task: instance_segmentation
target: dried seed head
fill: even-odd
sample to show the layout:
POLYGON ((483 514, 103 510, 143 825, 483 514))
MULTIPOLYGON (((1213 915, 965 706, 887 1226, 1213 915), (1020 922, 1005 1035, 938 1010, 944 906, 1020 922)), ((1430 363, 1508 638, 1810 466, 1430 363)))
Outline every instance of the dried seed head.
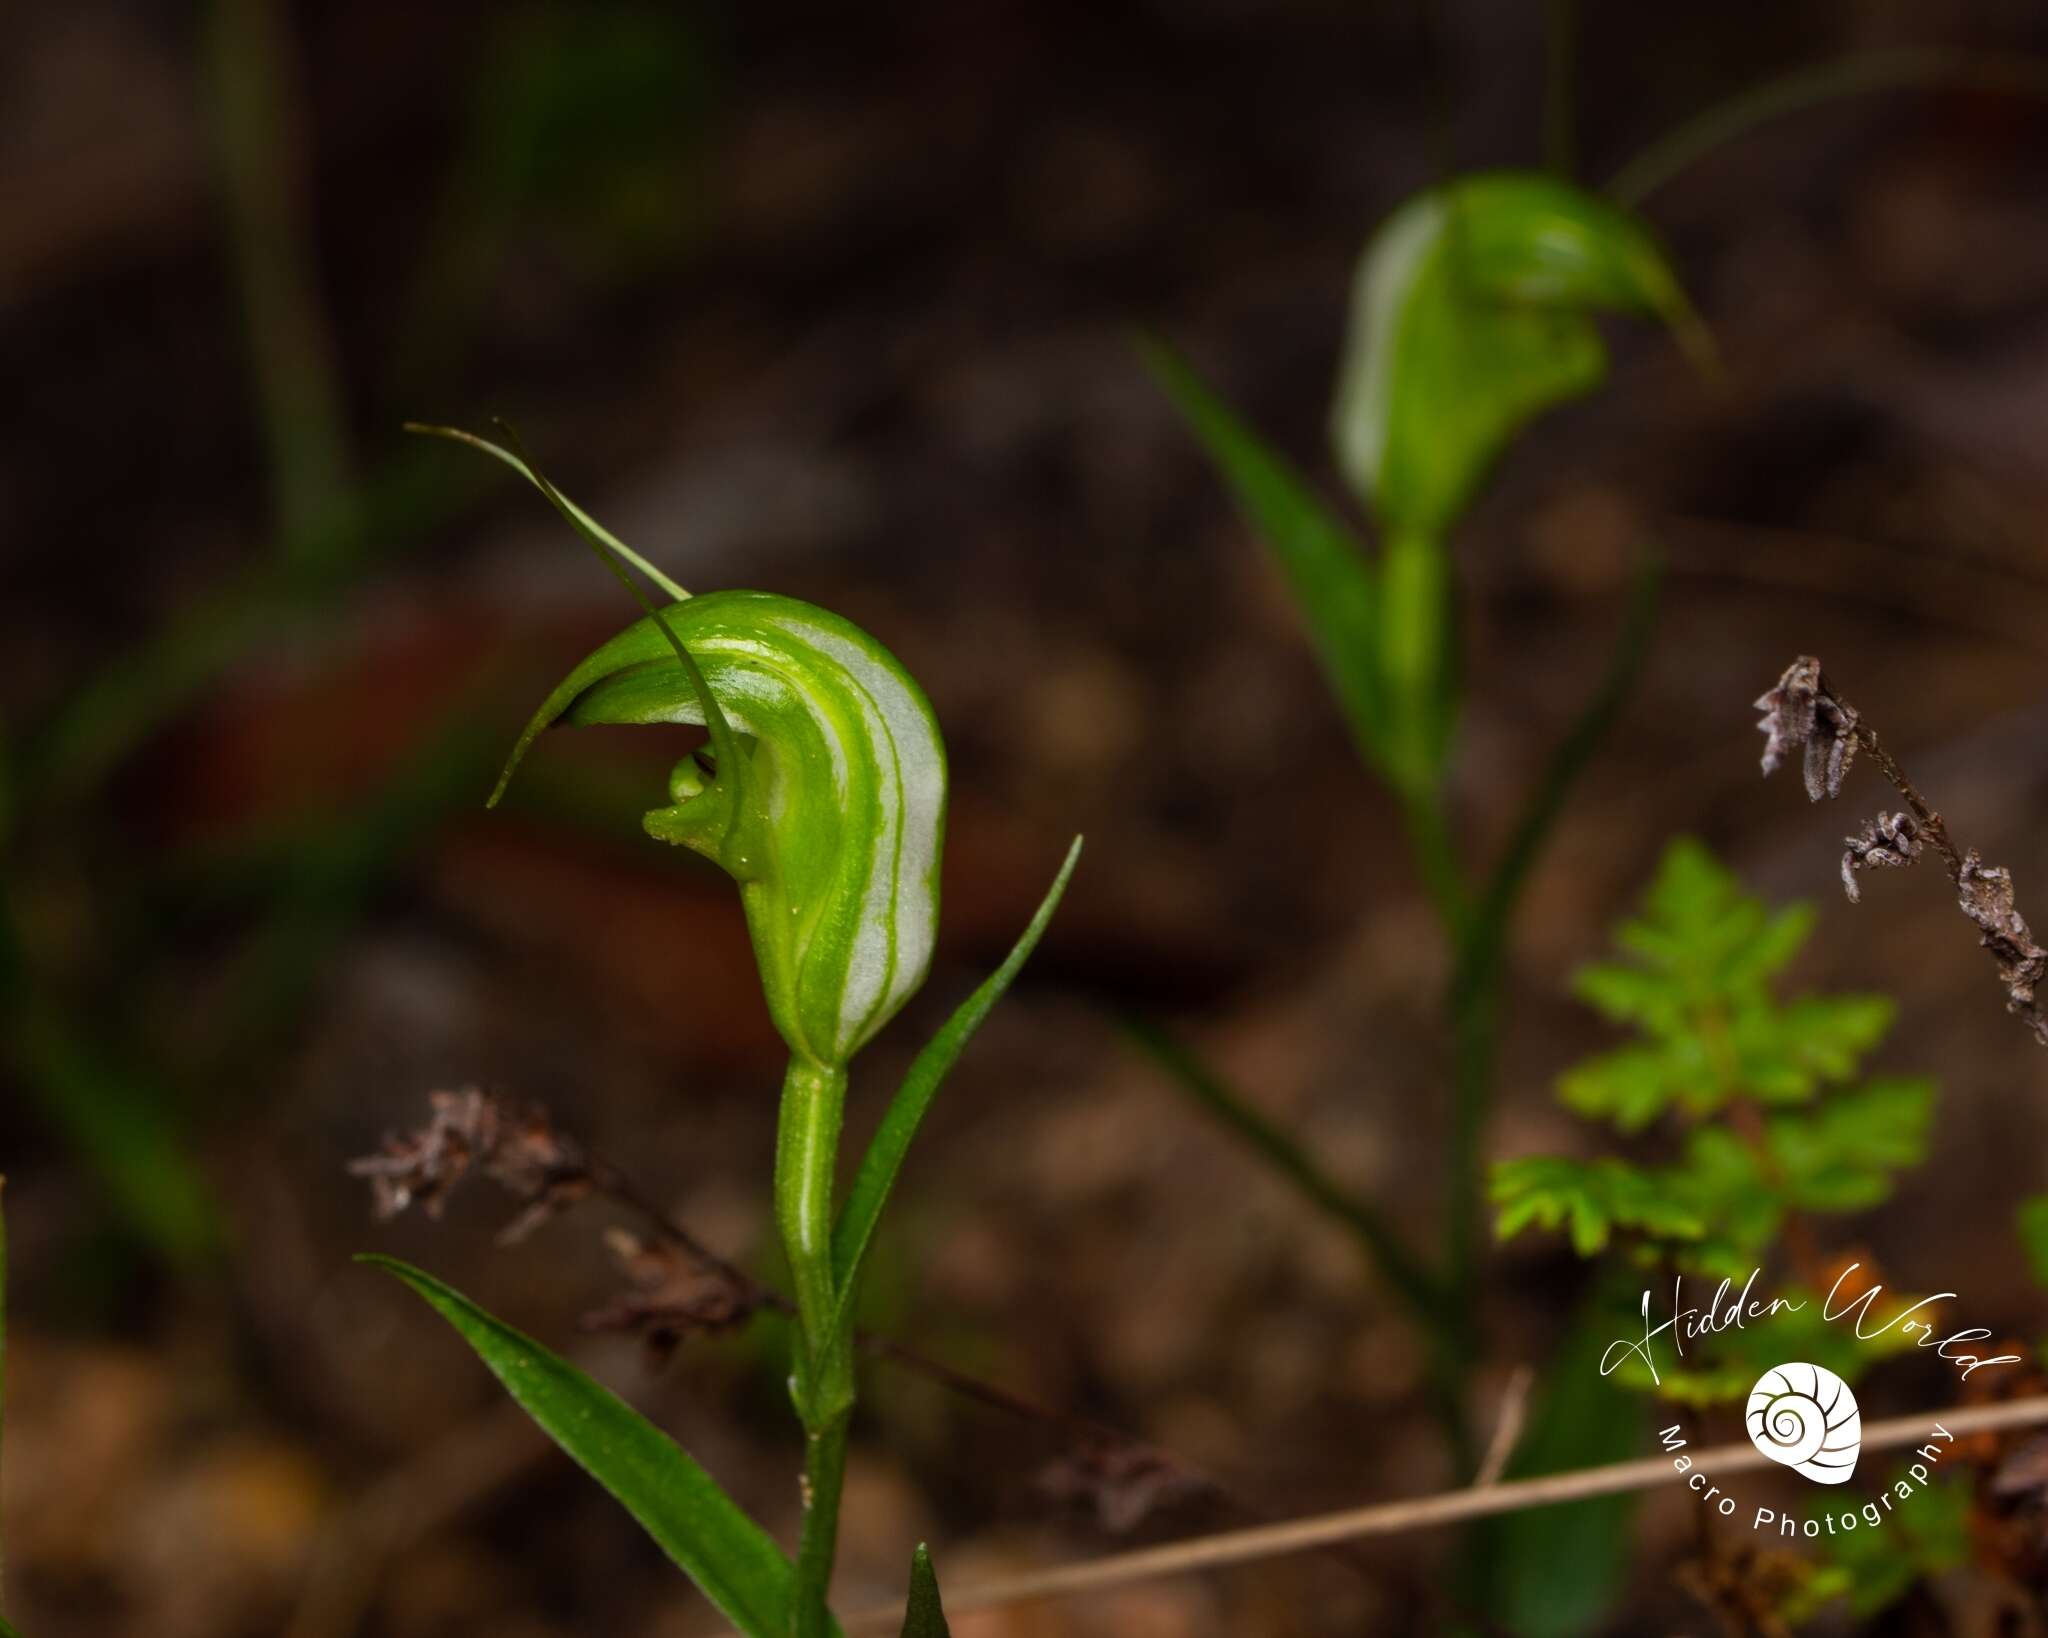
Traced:
POLYGON ((1853 873, 1867 867, 1898 867, 1914 863, 1921 851, 1918 823, 1911 815, 1903 811, 1889 814, 1881 813, 1865 825, 1858 835, 1846 838, 1842 864, 1842 879, 1846 894, 1851 902, 1857 902, 1861 895, 1853 873))
POLYGON ((2008 1010, 2026 1019, 2043 1043, 2048 1045, 2048 1020, 2037 1005, 2036 988, 2048 972, 2048 952, 2038 945, 2016 907, 2014 884, 2006 868, 1983 865, 1974 848, 1965 857, 1957 877, 1960 908, 1981 931, 1981 942, 1998 963, 2008 997, 2008 1010))
POLYGON ((349 1173, 371 1180, 376 1214, 388 1220, 416 1203, 437 1218, 449 1194, 473 1168, 530 1205, 499 1237, 508 1243, 521 1238, 560 1211, 587 1196, 594 1186, 581 1148, 555 1129, 547 1112, 536 1105, 515 1113, 500 1099, 473 1088, 430 1093, 431 1118, 428 1125, 404 1136, 386 1135, 382 1153, 349 1162, 349 1173))
POLYGON ((1857 712, 1828 691, 1818 658, 1802 655, 1784 672, 1776 686, 1754 703, 1764 715, 1758 727, 1768 738, 1761 762, 1765 776, 1775 771, 1788 750, 1804 746, 1804 781, 1810 800, 1837 796, 1857 753, 1857 712))

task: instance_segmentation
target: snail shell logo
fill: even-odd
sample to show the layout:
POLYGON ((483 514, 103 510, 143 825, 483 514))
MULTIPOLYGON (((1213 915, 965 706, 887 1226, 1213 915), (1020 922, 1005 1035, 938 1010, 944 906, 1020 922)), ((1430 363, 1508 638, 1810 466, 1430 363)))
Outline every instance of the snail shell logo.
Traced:
POLYGON ((1860 1415, 1852 1390, 1840 1376, 1824 1367, 1797 1362, 1778 1365, 1759 1378, 1749 1397, 1745 1424, 1755 1447, 1772 1461, 1791 1467, 1815 1483, 1838 1484, 1852 1477, 1862 1441, 1860 1415))

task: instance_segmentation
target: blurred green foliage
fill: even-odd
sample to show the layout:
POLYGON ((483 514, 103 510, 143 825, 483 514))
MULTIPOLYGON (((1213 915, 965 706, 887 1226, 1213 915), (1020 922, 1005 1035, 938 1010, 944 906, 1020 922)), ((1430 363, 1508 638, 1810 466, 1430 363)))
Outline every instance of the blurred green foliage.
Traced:
MULTIPOLYGON (((1827 1532, 1815 1538, 1816 1550, 1810 1569, 1780 1611, 1784 1618, 1796 1626, 1820 1618, 1832 1602, 1843 1601, 1852 1620, 1868 1622, 1902 1600, 1920 1580, 1967 1563, 1971 1554, 1972 1490, 1965 1480, 1944 1480, 1920 1487, 1909 1507, 1882 1510, 1880 1524, 1861 1523, 1855 1530, 1827 1532)), ((1808 1516, 1818 1520, 1843 1509, 1816 1499, 1808 1516)), ((1903 1467, 1893 1477, 1904 1479, 1903 1467)))
MULTIPOLYGON (((1655 1128, 1677 1158, 1661 1165, 1623 1157, 1528 1156, 1497 1163, 1490 1182, 1498 1237, 1568 1226, 1578 1256, 1596 1257, 1619 1235, 1636 1264, 1737 1282, 1769 1262, 1796 1221, 1860 1211, 1888 1199, 1898 1174, 1924 1160, 1936 1089, 1926 1078, 1856 1079, 1860 1062, 1889 1029, 1893 1009, 1883 998, 1859 995, 1777 998, 1772 982, 1796 955, 1814 925, 1805 906, 1770 911, 1696 841, 1680 840, 1668 848, 1639 915, 1621 923, 1614 939, 1625 960, 1583 967, 1573 984, 1581 998, 1639 1038, 1561 1075, 1558 1096, 1575 1111, 1629 1136, 1655 1128)), ((1775 1318, 1766 1332, 1723 1331, 1701 1342, 1694 1364, 1664 1373, 1659 1392, 1679 1400, 1710 1402, 1746 1393, 1760 1367, 1791 1352, 1853 1377, 1873 1358, 1903 1345, 1895 1335, 1859 1342, 1851 1329, 1823 1323, 1818 1300, 1775 1318)), ((1823 1277, 1810 1252, 1783 1294, 1794 1298, 1823 1277)), ((1621 1374, 1650 1386, 1637 1361, 1621 1374)))
MULTIPOLYGON (((266 551, 137 639, 99 652, 92 671, 0 745, 0 1056, 50 1130, 92 1171, 138 1246, 191 1266, 223 1243, 213 1191, 195 1154, 208 1122, 232 1108, 231 1089, 255 1087, 317 993, 319 974, 423 838, 487 790, 493 740, 473 727, 479 678, 423 712, 414 741, 373 791, 314 811, 259 812, 175 848, 135 849, 105 793, 146 748, 249 659, 313 642, 351 616, 357 592, 376 571, 482 499, 484 483, 389 430, 358 447, 315 272, 313 212, 295 179, 304 171, 292 14, 273 0, 211 0, 199 42, 235 289, 247 318, 249 392, 269 462, 275 516, 266 551), (197 919, 218 935, 222 978, 198 1013, 176 998, 192 980, 188 926, 197 919), (170 1006, 191 1026, 167 1033, 153 1023, 170 1006)), ((427 225, 413 270, 416 314, 408 337, 362 374, 366 401, 408 400, 464 365, 510 249, 523 233, 541 235, 591 283, 611 288, 656 273, 690 250, 711 208, 698 158, 722 79, 715 35, 698 11, 617 0, 592 6, 537 0, 485 19, 438 216, 427 225)), ((587 806, 543 789, 532 810, 559 823, 590 824, 587 806)))

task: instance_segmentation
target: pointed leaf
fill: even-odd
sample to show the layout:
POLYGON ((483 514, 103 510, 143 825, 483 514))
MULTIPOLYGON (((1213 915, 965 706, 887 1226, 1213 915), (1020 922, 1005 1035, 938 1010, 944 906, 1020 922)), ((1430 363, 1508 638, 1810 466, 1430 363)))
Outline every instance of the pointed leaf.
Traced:
POLYGON ((919 1543, 914 1555, 905 1620, 901 1630, 901 1638, 950 1638, 950 1630, 942 1609, 938 1585, 926 1545, 919 1543))
POLYGON ((773 1540, 736 1505, 709 1474, 647 1419, 579 1370, 432 1277, 395 1259, 370 1254, 357 1259, 394 1274, 447 1320, 539 1426, 621 1503, 648 1534, 730 1620, 751 1638, 786 1638, 791 1619, 794 1571, 773 1540))
POLYGON ((1834 1096, 1808 1114, 1774 1116, 1768 1127, 1768 1146, 1788 1202, 1798 1210, 1855 1211, 1881 1204, 1891 1193, 1894 1174, 1924 1161, 1936 1094, 1932 1081, 1917 1078, 1874 1081, 1862 1088, 1834 1096))
POLYGON ((1044 899, 1005 960, 959 1007, 914 1060, 867 1149, 834 1232, 834 1272, 842 1318, 855 1297, 859 1270, 882 1212, 918 1128, 953 1064, 1027 961, 1050 922, 1078 862, 1083 840, 1077 835, 1044 899))
MULTIPOLYGON (((1638 1498, 1624 1494, 1508 1513, 1478 1525, 1470 1547, 1469 1573, 1497 1630, 1525 1638, 1574 1638, 1603 1629, 1604 1618, 1626 1585, 1632 1557, 1630 1523, 1638 1498)), ((1588 1304, 1566 1333, 1549 1368, 1503 1478, 1520 1479, 1598 1467, 1636 1455, 1642 1443, 1642 1419, 1627 1390, 1600 1370, 1602 1352, 1617 1333, 1604 1305, 1588 1304)))
POLYGON ((1496 457, 1519 429, 1543 410, 1591 391, 1604 377, 1607 352, 1591 315, 1604 311, 1654 313, 1698 348, 1702 333, 1660 249, 1636 219, 1597 198, 1546 175, 1500 173, 1472 177, 1425 194, 1399 209, 1375 235, 1360 262, 1333 414, 1333 431, 1340 467, 1389 532, 1442 536, 1462 513, 1496 457))
POLYGON ((1282 456, 1265 444, 1217 398, 1178 352, 1158 341, 1140 342, 1144 360, 1224 477, 1249 523, 1281 569, 1308 629, 1317 657, 1363 756, 1376 767, 1382 763, 1387 725, 1383 686, 1378 673, 1378 594, 1372 567, 1356 537, 1282 456))
POLYGON ((1568 1227, 1576 1254, 1590 1258, 1605 1247, 1614 1228, 1636 1228, 1658 1238, 1691 1239, 1703 1233, 1707 1223, 1690 1203, 1672 1193, 1659 1175, 1643 1172, 1611 1157, 1582 1161, 1564 1157, 1534 1156, 1499 1163, 1493 1170, 1488 1193, 1498 1209, 1496 1236, 1504 1241, 1530 1225, 1550 1229, 1568 1227))

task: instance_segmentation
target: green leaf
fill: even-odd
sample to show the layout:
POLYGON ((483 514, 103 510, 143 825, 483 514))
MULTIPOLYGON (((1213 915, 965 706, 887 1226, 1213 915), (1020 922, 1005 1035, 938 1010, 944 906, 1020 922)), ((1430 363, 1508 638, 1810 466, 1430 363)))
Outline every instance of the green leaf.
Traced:
POLYGON ((920 1543, 914 1553, 905 1619, 901 1631, 901 1638, 950 1638, 950 1630, 942 1609, 938 1585, 926 1545, 920 1543))
MULTIPOLYGON (((1824 1532, 1815 1538, 1819 1573, 1793 1596, 1783 1614, 1799 1624, 1810 1620, 1834 1597, 1846 1598, 1853 1619, 1866 1622, 1900 1600, 1922 1579, 1962 1565, 1971 1557, 1972 1492, 1968 1483, 1944 1479, 1918 1489, 1910 1506, 1881 1510, 1879 1525, 1824 1532)), ((1819 1521, 1842 1507, 1816 1501, 1809 1515, 1819 1521)), ((1894 1482, 1906 1478, 1906 1468, 1895 1469, 1894 1482)))
POLYGON ((432 1277, 393 1258, 367 1254, 358 1260, 393 1273, 449 1322, 534 1421, 622 1504, 649 1535, 734 1625, 751 1638, 787 1638, 792 1614, 794 1570, 772 1539, 737 1507, 708 1473, 649 1421, 591 1378, 432 1277))
POLYGON ((1378 669, 1378 592, 1372 567, 1359 541, 1286 460, 1249 429, 1215 396, 1180 354, 1162 342, 1144 338, 1139 345, 1144 361, 1211 457, 1253 529, 1280 568, 1309 631, 1315 653, 1364 760, 1384 771, 1388 722, 1384 685, 1378 669))
POLYGON ((1520 429, 1543 410, 1589 392, 1605 377, 1606 351, 1592 315, 1603 311, 1660 315, 1702 356, 1705 337, 1661 251, 1642 224, 1613 206, 1554 178, 1534 174, 1496 173, 1470 177, 1421 195, 1396 211, 1373 237, 1360 261, 1333 412, 1333 434, 1339 465, 1389 533, 1441 538, 1461 515, 1500 452, 1520 429))
POLYGON ((1077 865, 1083 844, 1077 835, 1037 911, 1003 962, 958 1008, 914 1060, 863 1157, 833 1234, 834 1274, 841 1319, 855 1299, 859 1272, 882 1212, 920 1124, 956 1060, 1024 966, 1049 925, 1077 865))
POLYGON ((1735 1132, 1718 1125, 1698 1127, 1687 1135, 1683 1166, 1664 1174, 1664 1190, 1688 1206, 1706 1227, 1694 1252, 1696 1265, 1718 1274, 1734 1274, 1755 1265, 1764 1249, 1773 1241, 1783 1221, 1784 1203, 1779 1192, 1765 1179, 1758 1157, 1735 1132))
POLYGON ((1589 1058, 1562 1074, 1557 1085, 1560 1098, 1569 1107, 1586 1117, 1607 1120, 1624 1132, 1636 1132, 1650 1125, 1676 1103, 1694 1105, 1710 1095, 1718 1080, 1701 1043, 1694 1039, 1681 1039, 1666 1043, 1628 1046, 1589 1058))
POLYGON ((1761 993, 1762 983, 1795 954, 1812 926, 1812 911, 1799 905, 1773 915, 1697 840, 1681 837, 1667 847, 1638 917, 1622 923, 1615 941, 1692 1004, 1737 993, 1761 993))
MULTIPOLYGON (((1603 1619, 1626 1584, 1632 1555, 1629 1524, 1639 1498, 1624 1494, 1520 1511, 1485 1521, 1474 1533, 1470 1570, 1497 1629, 1525 1638, 1572 1638, 1603 1629, 1603 1619)), ((1590 1304, 1563 1339, 1532 1406, 1525 1433, 1503 1476, 1516 1479, 1594 1468, 1630 1459, 1641 1446, 1641 1417, 1629 1393, 1599 1369, 1601 1354, 1617 1331, 1605 1325, 1606 1306, 1590 1304)))
POLYGON ((1827 1085, 1847 1080, 1890 1027, 1896 1009, 1885 997, 1864 995, 1807 997, 1782 1005, 1771 996, 1771 980, 1800 950, 1814 925, 1811 908, 1799 905, 1772 912, 1695 841, 1680 838, 1666 850, 1639 914, 1620 925, 1615 941, 1632 960, 1591 964, 1574 975, 1574 991, 1613 1022, 1634 1027, 1643 1040, 1575 1066, 1560 1078, 1559 1094, 1570 1107, 1629 1131, 1642 1129, 1674 1107, 1694 1119, 1712 1115, 1738 1095, 1773 1104, 1805 1103, 1827 1085))
POLYGON ((1497 1207, 1496 1236, 1505 1241, 1530 1225, 1551 1230, 1568 1224, 1575 1252, 1589 1258, 1604 1248, 1616 1228, 1635 1228, 1659 1237, 1691 1239, 1704 1232, 1706 1224, 1692 1204, 1673 1195, 1661 1178, 1611 1158, 1581 1161, 1563 1157, 1534 1156, 1503 1162, 1493 1168, 1489 1196, 1497 1207))
POLYGON ((2048 1193, 2028 1197, 2017 1209, 2016 1226, 2034 1278, 2038 1284, 2048 1288, 2048 1193))
POLYGON ((1837 1095, 1807 1114, 1774 1116, 1768 1124, 1768 1147, 1788 1201, 1796 1209, 1838 1212, 1861 1210, 1880 1204, 1892 1193, 1893 1175, 1924 1161, 1936 1090, 1930 1080, 1914 1078, 1875 1081, 1856 1091, 1837 1095))
POLYGON ((1843 1082, 1855 1074, 1862 1058, 1888 1034, 1897 1009, 1889 998, 1873 995, 1805 996, 1779 1007, 1760 1002, 1741 1007, 1731 1026, 1741 1088, 1770 1103, 1804 1102, 1826 1084, 1843 1082))
POLYGON ((1663 1034, 1675 1031, 1683 1021, 1685 999, 1679 988, 1662 972, 1631 965, 1596 963, 1581 967, 1572 978, 1573 992, 1612 1023, 1637 1025, 1653 1033, 1663 1034))

